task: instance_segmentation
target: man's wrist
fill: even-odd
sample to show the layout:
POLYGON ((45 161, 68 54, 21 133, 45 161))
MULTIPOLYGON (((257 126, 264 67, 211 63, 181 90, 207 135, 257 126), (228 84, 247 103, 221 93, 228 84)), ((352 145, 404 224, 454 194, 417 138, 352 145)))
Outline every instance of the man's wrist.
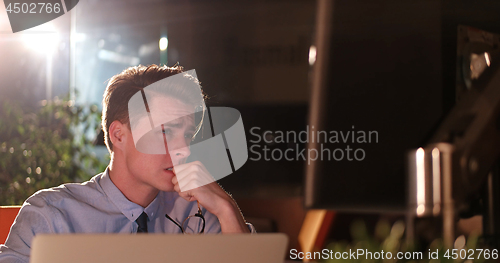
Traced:
POLYGON ((231 199, 223 205, 221 207, 219 214, 215 214, 218 218, 221 225, 222 231, 224 233, 247 233, 251 232, 246 223, 235 201, 231 199))
POLYGON ((235 201, 231 199, 228 199, 221 203, 219 207, 220 207, 218 214, 215 215, 220 219, 235 217, 240 216, 241 218, 241 214, 237 205, 235 201))

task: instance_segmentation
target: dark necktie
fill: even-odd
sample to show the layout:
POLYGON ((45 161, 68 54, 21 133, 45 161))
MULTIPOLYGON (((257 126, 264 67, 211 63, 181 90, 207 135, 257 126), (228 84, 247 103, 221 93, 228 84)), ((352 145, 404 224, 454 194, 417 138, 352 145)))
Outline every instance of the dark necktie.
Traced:
POLYGON ((136 220, 137 225, 138 223, 138 228, 137 233, 146 233, 148 232, 147 225, 148 216, 147 215, 144 211, 136 220))

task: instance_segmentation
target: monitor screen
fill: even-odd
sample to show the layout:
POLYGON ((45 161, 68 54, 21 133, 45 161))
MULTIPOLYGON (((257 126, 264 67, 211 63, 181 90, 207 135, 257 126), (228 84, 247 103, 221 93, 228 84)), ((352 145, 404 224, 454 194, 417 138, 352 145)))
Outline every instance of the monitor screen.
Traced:
POLYGON ((349 211, 377 212, 382 211, 405 211, 407 200, 405 163, 407 151, 425 145, 446 113, 454 104, 456 93, 455 73, 457 66, 457 25, 462 24, 480 27, 493 23, 498 28, 500 19, 491 10, 499 10, 500 5, 491 1, 481 1, 478 6, 466 5, 460 1, 360 1, 318 1, 316 36, 312 59, 310 112, 308 127, 308 151, 310 163, 306 167, 305 205, 309 208, 322 208, 349 211), (484 10, 475 13, 469 10, 484 10))

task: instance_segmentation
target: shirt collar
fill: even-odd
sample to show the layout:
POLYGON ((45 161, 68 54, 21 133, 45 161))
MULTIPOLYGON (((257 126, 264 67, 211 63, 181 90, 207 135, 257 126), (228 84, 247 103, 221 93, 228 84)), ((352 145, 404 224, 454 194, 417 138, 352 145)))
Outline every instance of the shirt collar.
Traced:
POLYGON ((159 206, 158 196, 145 208, 127 199, 111 180, 109 174, 109 168, 106 168, 105 172, 101 175, 100 182, 99 182, 103 190, 108 197, 111 201, 120 211, 124 215, 131 221, 135 221, 144 211, 148 215, 148 219, 151 220, 158 215, 157 211, 159 206))

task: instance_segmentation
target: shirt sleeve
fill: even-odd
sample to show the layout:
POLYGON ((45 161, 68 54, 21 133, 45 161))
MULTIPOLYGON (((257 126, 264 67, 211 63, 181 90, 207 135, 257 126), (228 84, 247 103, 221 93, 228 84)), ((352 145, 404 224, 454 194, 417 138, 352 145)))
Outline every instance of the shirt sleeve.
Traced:
POLYGON ((205 210, 206 211, 204 215, 205 221, 205 229, 204 233, 211 234, 217 234, 221 233, 221 226, 219 221, 217 217, 211 213, 205 210))
MULTIPOLYGON (((205 222, 206 220, 205 233, 211 234, 216 233, 218 233, 216 234, 222 233, 220 223, 217 217, 209 212, 205 210, 205 222)), ((250 231, 251 234, 256 234, 257 232, 253 224, 247 222, 246 225, 250 231)))
POLYGON ((11 228, 10 232, 4 245, 0 245, 0 263, 28 263, 30 254, 32 240, 35 235, 41 233, 50 233, 54 232, 50 219, 50 211, 44 199, 39 196, 34 195, 25 201, 18 214, 11 228))

